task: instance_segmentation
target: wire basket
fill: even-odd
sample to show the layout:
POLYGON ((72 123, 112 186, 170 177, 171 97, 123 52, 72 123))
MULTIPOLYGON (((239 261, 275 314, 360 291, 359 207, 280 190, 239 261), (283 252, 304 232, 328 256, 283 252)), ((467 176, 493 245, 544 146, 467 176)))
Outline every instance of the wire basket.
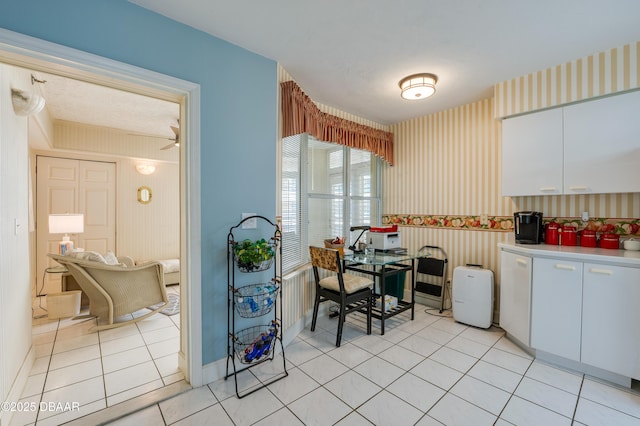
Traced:
POLYGON ((242 330, 237 333, 234 338, 234 347, 236 355, 242 364, 251 364, 267 357, 273 352, 278 334, 278 324, 274 321, 269 325, 262 325, 250 327, 242 330))
POLYGON ((262 261, 259 263, 242 263, 236 256, 236 262, 238 267, 241 272, 258 272, 263 271, 269 269, 272 265, 274 260, 273 258, 266 260, 262 261))
POLYGON ((261 284, 249 285, 236 289, 234 294, 235 300, 235 306, 238 313, 241 317, 250 318, 261 316, 270 312, 274 307, 279 289, 278 285, 274 283, 261 284))

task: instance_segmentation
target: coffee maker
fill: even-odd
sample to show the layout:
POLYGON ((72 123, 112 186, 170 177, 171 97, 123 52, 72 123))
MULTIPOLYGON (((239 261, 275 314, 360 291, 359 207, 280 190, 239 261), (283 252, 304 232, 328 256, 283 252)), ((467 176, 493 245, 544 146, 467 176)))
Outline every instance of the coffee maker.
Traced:
POLYGON ((542 222, 543 216, 541 212, 530 211, 514 212, 514 221, 515 239, 516 243, 527 244, 538 244, 542 243, 543 237, 543 226, 542 222))

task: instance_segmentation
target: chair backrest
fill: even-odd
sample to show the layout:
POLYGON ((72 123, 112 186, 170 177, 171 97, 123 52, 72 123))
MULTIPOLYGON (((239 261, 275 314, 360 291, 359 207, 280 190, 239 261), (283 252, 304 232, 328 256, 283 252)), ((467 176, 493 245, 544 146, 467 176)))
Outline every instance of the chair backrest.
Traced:
POLYGON ((315 268, 320 268, 339 273, 341 272, 339 252, 335 249, 324 248, 320 247, 310 246, 309 248, 312 265, 315 268))

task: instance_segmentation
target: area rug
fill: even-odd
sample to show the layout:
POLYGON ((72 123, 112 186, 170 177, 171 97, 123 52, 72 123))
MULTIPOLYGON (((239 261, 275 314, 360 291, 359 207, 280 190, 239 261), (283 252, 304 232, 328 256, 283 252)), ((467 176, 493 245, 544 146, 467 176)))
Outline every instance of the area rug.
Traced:
POLYGON ((169 316, 177 314, 180 312, 180 294, 171 293, 167 295, 168 300, 168 304, 166 308, 159 312, 165 315, 169 316))

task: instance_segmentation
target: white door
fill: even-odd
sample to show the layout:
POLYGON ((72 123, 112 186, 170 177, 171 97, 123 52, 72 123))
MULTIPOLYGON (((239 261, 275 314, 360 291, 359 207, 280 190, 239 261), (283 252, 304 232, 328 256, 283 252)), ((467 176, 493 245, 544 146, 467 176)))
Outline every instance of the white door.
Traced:
POLYGON ((530 303, 532 268, 532 260, 529 256, 524 256, 502 250, 501 255, 500 310, 500 326, 510 335, 518 340, 526 346, 530 346, 530 303))
POLYGON ((502 123, 502 196, 508 196, 554 195, 563 193, 563 113, 561 108, 549 110, 506 119, 502 123))
POLYGON ((635 379, 640 379, 640 334, 637 327, 640 322, 640 311, 637 304, 640 299, 640 269, 599 264, 584 263, 583 300, 582 351, 581 362, 635 379))
POLYGON ((564 108, 564 190, 566 194, 598 193, 613 193, 640 192, 640 120, 638 120, 638 112, 640 108, 640 91, 626 94, 613 96, 597 100, 568 106, 564 108))
POLYGON ((59 274, 44 274, 45 268, 58 265, 47 257, 47 253, 58 253, 58 243, 63 237, 59 234, 50 234, 48 230, 48 214, 83 213, 85 222, 84 233, 70 235, 75 247, 102 252, 115 249, 115 193, 116 189, 115 178, 115 163, 110 163, 39 156, 37 158, 36 181, 37 253, 36 257, 38 294, 54 293, 61 291, 59 274))
POLYGON ((580 361, 582 308, 582 263, 555 259, 534 258, 533 262, 531 328, 531 347, 575 361, 580 361))

